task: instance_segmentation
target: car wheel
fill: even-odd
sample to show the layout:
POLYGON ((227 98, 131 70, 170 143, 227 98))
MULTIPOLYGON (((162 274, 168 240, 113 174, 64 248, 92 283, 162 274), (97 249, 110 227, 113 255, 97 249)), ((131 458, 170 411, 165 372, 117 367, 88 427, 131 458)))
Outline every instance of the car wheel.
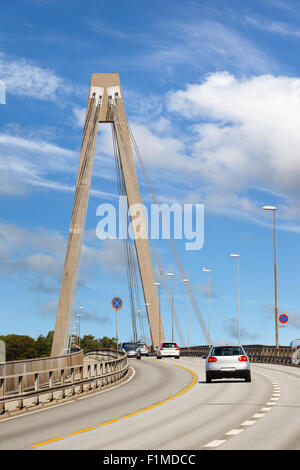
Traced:
POLYGON ((180 359, 180 356, 176 356, 176 359, 180 359))
POLYGON ((212 380, 210 376, 207 374, 206 375, 206 383, 211 383, 211 379, 212 380))
POLYGON ((245 378, 245 382, 251 382, 251 375, 250 371, 249 371, 246 376, 245 378))

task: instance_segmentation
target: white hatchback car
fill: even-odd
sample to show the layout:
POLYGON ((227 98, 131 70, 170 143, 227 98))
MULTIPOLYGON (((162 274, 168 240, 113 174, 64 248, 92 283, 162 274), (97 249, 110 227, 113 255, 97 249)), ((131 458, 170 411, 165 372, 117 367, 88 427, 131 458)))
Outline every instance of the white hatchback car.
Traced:
POLYGON ((150 354, 149 348, 146 343, 138 343, 138 346, 142 355, 144 355, 149 356, 150 354))
POLYGON ((206 359, 205 367, 206 371, 206 382, 209 383, 212 379, 225 378, 244 378, 246 382, 251 382, 251 377, 249 357, 246 354, 244 348, 240 345, 226 345, 214 346, 213 345, 206 359))
POLYGON ((163 357, 174 357, 178 359, 180 358, 180 352, 179 348, 175 342, 164 342, 159 345, 159 346, 156 353, 157 357, 157 359, 161 359, 163 357))

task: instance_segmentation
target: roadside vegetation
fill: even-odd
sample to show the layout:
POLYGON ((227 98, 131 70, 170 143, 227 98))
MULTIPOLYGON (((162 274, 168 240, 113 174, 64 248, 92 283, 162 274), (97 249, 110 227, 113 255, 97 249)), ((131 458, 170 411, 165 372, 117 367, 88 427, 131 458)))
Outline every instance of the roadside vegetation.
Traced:
MULTIPOLYGON (((0 336, 0 340, 5 343, 6 355, 6 361, 12 361, 37 358, 42 357, 49 357, 51 352, 51 348, 54 332, 50 330, 46 336, 40 335, 35 339, 26 335, 21 335, 11 334, 4 336, 0 336)), ((116 342, 114 338, 104 337, 97 339, 92 335, 85 335, 80 340, 80 346, 85 353, 92 350, 103 349, 116 349, 116 342)))

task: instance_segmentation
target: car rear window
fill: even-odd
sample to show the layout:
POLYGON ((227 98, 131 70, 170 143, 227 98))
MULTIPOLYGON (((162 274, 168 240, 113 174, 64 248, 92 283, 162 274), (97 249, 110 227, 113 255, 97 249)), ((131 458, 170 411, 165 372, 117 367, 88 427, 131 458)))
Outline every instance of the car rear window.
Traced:
POLYGON ((122 346, 125 349, 136 349, 138 347, 137 343, 123 343, 122 346))
POLYGON ((243 355, 244 353, 243 349, 241 347, 237 346, 224 346, 220 347, 214 347, 211 353, 212 356, 228 356, 243 355))
POLYGON ((163 345, 161 345, 165 348, 176 348, 176 343, 163 343, 163 345))

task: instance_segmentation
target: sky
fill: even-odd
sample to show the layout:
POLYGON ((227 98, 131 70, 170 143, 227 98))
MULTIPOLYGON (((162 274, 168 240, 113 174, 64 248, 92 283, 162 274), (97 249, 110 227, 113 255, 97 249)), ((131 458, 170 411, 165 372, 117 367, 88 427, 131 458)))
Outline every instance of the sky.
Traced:
MULTIPOLYGON (((275 344, 273 214, 260 209, 265 205, 276 206, 276 227, 278 302, 279 313, 286 313, 289 318, 287 325, 279 328, 279 344, 286 345, 300 336, 300 255, 300 131, 300 11, 296 0, 232 0, 164 1, 116 0, 113 4, 98 0, 0 0, 0 83, 5 86, 5 101, 0 106, 0 255, 1 335, 22 334, 36 338, 54 328, 74 194, 91 73, 119 72, 127 117, 159 203, 204 204, 204 246, 198 250, 186 250, 185 240, 176 240, 175 244, 202 316, 208 328, 208 277, 202 267, 211 269, 211 332, 213 341, 237 342, 237 264, 231 253, 239 253, 239 275, 241 340, 243 344, 275 344)), ((124 246, 120 240, 99 240, 96 235, 97 207, 102 203, 118 204, 118 194, 110 125, 99 127, 76 299, 76 313, 80 312, 81 335, 91 334, 97 338, 115 335, 115 314, 110 299, 119 295, 124 302, 118 316, 119 340, 127 341, 133 338, 128 287, 123 254, 124 246)), ((175 340, 181 345, 202 345, 206 342, 191 303, 187 300, 185 287, 167 242, 159 239, 156 245, 165 272, 174 272, 174 304, 182 335, 176 329, 175 340)), ((167 294, 162 287, 160 296, 162 317, 167 339, 171 339, 171 313, 167 294)), ((150 204, 150 194, 136 162, 142 200, 150 204)), ((144 305, 142 319, 148 342, 149 334, 144 305)), ((159 271, 153 255, 154 270, 158 277, 159 271)))

